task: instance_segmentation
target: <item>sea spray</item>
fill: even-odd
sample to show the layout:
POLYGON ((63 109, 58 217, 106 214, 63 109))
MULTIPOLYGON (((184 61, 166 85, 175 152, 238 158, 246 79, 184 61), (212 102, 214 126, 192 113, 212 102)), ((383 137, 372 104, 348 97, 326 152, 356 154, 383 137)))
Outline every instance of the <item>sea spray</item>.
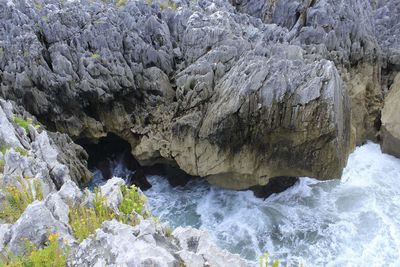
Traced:
POLYGON ((283 266, 297 266, 301 263, 306 266, 400 266, 400 160, 382 153, 378 144, 369 143, 356 149, 351 155, 341 179, 323 182, 308 178, 301 178, 296 185, 282 193, 273 195, 266 200, 255 198, 251 191, 233 191, 210 186, 203 180, 190 181, 185 187, 172 188, 164 177, 152 176, 148 178, 153 185, 146 193, 153 212, 163 220, 169 221, 173 226, 188 225, 207 230, 219 245, 249 260, 250 265, 255 265, 261 254, 268 251, 272 259, 280 258, 283 266))

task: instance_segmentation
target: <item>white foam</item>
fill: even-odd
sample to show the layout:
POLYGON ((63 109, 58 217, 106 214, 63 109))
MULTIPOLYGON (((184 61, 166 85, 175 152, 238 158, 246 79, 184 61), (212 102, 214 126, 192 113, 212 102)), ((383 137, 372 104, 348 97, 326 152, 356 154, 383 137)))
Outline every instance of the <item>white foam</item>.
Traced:
POLYGON ((382 153, 378 144, 369 143, 356 149, 351 155, 341 180, 322 182, 308 178, 303 178, 293 187, 280 194, 274 195, 266 200, 258 199, 249 191, 238 192, 211 187, 202 181, 192 182, 185 187, 171 188, 163 177, 151 177, 151 183, 155 186, 146 193, 156 215, 161 215, 161 219, 171 221, 173 225, 190 225, 208 230, 218 244, 234 252, 251 261, 251 265, 255 265, 261 253, 268 251, 273 258, 279 258, 284 261, 284 266, 296 266, 300 263, 306 266, 400 266, 400 160, 382 153))

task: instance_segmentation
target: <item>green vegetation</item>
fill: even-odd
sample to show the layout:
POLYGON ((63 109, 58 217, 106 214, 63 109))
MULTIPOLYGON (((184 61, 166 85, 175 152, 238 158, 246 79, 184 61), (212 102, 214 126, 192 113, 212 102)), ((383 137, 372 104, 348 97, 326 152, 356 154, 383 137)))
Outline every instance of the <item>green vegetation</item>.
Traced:
MULTIPOLYGON (((23 156, 27 156, 28 155, 28 151, 25 149, 21 147, 15 147, 14 150, 18 153, 23 156)), ((4 146, 0 146, 0 151, 4 156, 6 152, 12 148, 9 146, 2 145, 4 146)))
POLYGON ((116 2, 116 6, 119 7, 125 6, 127 4, 127 0, 117 0, 116 2))
MULTIPOLYGON (((175 10, 177 9, 177 6, 175 2, 169 0, 164 2, 159 3, 160 9, 163 10, 169 8, 175 10)), ((153 4, 153 0, 146 0, 146 4, 149 6, 153 4)))
POLYGON ((5 194, 5 201, 2 202, 0 209, 0 220, 10 223, 14 223, 21 215, 25 210, 27 206, 35 200, 43 200, 43 195, 41 185, 39 180, 35 180, 32 185, 30 181, 26 179, 20 179, 21 188, 11 185, 5 186, 3 191, 5 194))
POLYGON ((27 244, 26 252, 24 256, 14 257, 9 256, 4 263, 0 262, 0 266, 9 267, 61 267, 66 266, 67 257, 67 253, 63 251, 59 244, 58 237, 59 239, 59 234, 51 234, 49 237, 45 247, 39 250, 35 245, 28 243, 27 244))
POLYGON ((15 150, 15 151, 21 155, 21 156, 25 156, 25 158, 28 154, 28 151, 25 149, 20 147, 16 147, 15 150))
POLYGON ((48 22, 48 16, 42 16, 41 19, 42 21, 47 22, 48 22))
MULTIPOLYGON (((18 117, 14 117, 14 122, 24 129, 27 134, 29 130, 29 125, 32 125, 33 122, 32 119, 29 118, 27 119, 26 120, 18 117)), ((33 126, 36 128, 37 129, 41 126, 37 124, 33 126)))
POLYGON ((0 173, 3 173, 4 171, 5 164, 5 160, 4 159, 0 159, 0 173))
POLYGON ((167 2, 163 2, 159 4, 160 8, 163 10, 169 8, 173 10, 176 10, 177 8, 177 6, 175 2, 169 1, 165 1, 167 2))
POLYGON ((90 57, 93 59, 100 59, 100 55, 96 53, 92 53, 90 57))
POLYGON ((74 206, 70 208, 69 217, 74 236, 81 242, 98 229, 104 221, 115 219, 127 224, 134 225, 138 223, 137 219, 131 214, 134 211, 139 214, 143 213, 145 201, 145 196, 140 195, 136 187, 133 186, 129 187, 125 185, 120 187, 123 197, 119 206, 120 214, 117 214, 107 206, 106 198, 103 197, 99 189, 95 189, 95 197, 93 203, 93 208, 90 208, 82 206, 74 206))
POLYGON ((0 147, 0 151, 4 156, 5 154, 10 148, 10 146, 7 146, 3 145, 1 146, 0 147))
MULTIPOLYGON (((260 255, 260 267, 268 267, 270 266, 269 263, 269 255, 268 253, 264 253, 261 257, 260 255)), ((280 260, 276 260, 271 263, 271 266, 272 267, 279 267, 280 262, 278 261, 280 260)))
POLYGON ((37 3, 34 4, 34 9, 38 11, 42 10, 43 6, 41 5, 43 4, 37 3))
POLYGON ((142 214, 144 206, 146 200, 144 196, 140 194, 139 195, 138 189, 133 185, 129 187, 125 185, 121 185, 121 190, 123 197, 119 206, 119 210, 126 215, 130 214, 134 211, 139 214, 142 214))
POLYGON ((116 217, 115 213, 110 209, 106 206, 106 200, 101 194, 100 190, 96 188, 95 194, 94 203, 94 208, 89 208, 82 206, 75 206, 70 208, 69 216, 71 228, 72 228, 74 235, 78 240, 80 242, 87 238, 89 235, 94 233, 96 229, 98 229, 104 221, 110 220, 116 217))

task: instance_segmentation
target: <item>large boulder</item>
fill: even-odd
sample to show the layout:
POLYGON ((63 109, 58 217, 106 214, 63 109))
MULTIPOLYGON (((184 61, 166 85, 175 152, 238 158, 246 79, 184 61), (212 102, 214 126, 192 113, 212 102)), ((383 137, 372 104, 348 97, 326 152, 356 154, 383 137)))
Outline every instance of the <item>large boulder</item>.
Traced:
POLYGON ((400 100, 400 73, 398 73, 391 87, 390 91, 386 97, 384 107, 382 111, 382 136, 383 140, 382 149, 385 153, 388 153, 400 157, 400 100))
MULTIPOLYGON (((171 148, 174 158, 182 169, 190 173, 207 177, 210 182, 227 187, 240 189, 259 184, 266 184, 271 177, 286 176, 310 176, 322 179, 340 177, 341 171, 346 164, 350 138, 350 113, 348 101, 341 79, 333 63, 325 60, 308 62, 303 56, 303 50, 296 46, 280 46, 262 48, 244 57, 231 67, 230 71, 215 85, 215 91, 203 115, 198 112, 190 112, 175 121, 173 127, 173 144, 171 148)), ((193 102, 198 100, 192 96, 193 102)))

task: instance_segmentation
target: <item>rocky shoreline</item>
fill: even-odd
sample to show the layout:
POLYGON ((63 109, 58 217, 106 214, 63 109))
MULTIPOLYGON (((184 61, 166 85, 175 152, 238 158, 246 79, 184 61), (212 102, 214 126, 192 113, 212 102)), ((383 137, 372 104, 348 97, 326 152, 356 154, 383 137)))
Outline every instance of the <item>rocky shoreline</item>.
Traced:
MULTIPOLYGON (((114 220, 104 222, 95 234, 79 244, 71 231, 68 214, 71 205, 93 206, 93 193, 78 188, 91 182, 92 174, 87 168, 88 154, 78 143, 97 144, 112 134, 129 144, 131 156, 142 166, 165 164, 181 170, 189 176, 205 177, 211 184, 234 189, 258 188, 264 186, 277 187, 294 183, 293 177, 307 176, 323 180, 339 178, 350 154, 356 146, 371 140, 381 143, 384 152, 400 157, 400 37, 400 3, 395 0, 251 0, 103 1, 10 0, 0 2, 0 114, 1 175, 0 205, 8 200, 4 187, 21 188, 28 185, 32 201, 38 198, 37 190, 30 190, 40 182, 41 199, 31 202, 16 222, 10 223, 0 218, 0 251, 23 252, 22 237, 41 247, 55 231, 72 248, 67 262, 71 266, 144 266, 153 264, 157 266, 244 266, 240 258, 216 247, 203 231, 180 227, 169 235, 164 226, 138 214, 139 225, 130 226, 114 220)), ((114 206, 117 215, 121 194, 118 180, 112 179, 104 186, 113 190, 106 202, 114 206)))
MULTIPOLYGON (((74 236, 69 212, 74 205, 93 207, 95 194, 87 189, 83 190, 78 187, 73 177, 83 177, 89 171, 82 166, 86 166, 86 156, 82 148, 73 150, 74 144, 64 135, 47 132, 43 127, 35 127, 36 120, 32 117, 27 126, 28 131, 15 122, 15 118, 30 116, 26 112, 20 113, 22 109, 16 109, 11 102, 0 100, 0 127, 2 152, 0 157, 4 171, 0 174, 0 205, 3 209, 8 198, 6 188, 13 187, 23 190, 25 184, 39 183, 43 195, 41 200, 35 200, 27 207, 15 222, 6 223, 9 219, 0 216, 0 264, 5 258, 12 259, 12 255, 22 255, 26 249, 27 240, 33 245, 40 247, 45 245, 50 236, 56 234, 59 242, 68 249, 67 266, 236 266, 246 265, 239 257, 217 247, 205 232, 188 227, 179 227, 172 231, 167 224, 163 224, 151 217, 146 218, 139 214, 132 214, 138 217, 138 223, 133 226, 115 220, 105 221, 95 233, 81 242, 74 236), (65 154, 59 140, 68 141, 68 165, 63 163, 65 154), (75 170, 83 171, 78 176, 74 176, 79 172, 75 170)), ((121 178, 113 178, 99 188, 108 206, 117 211, 123 195, 119 187, 125 183, 121 178)), ((143 214, 150 212, 146 206, 143 214)), ((39 190, 35 186, 36 196, 39 190)))

